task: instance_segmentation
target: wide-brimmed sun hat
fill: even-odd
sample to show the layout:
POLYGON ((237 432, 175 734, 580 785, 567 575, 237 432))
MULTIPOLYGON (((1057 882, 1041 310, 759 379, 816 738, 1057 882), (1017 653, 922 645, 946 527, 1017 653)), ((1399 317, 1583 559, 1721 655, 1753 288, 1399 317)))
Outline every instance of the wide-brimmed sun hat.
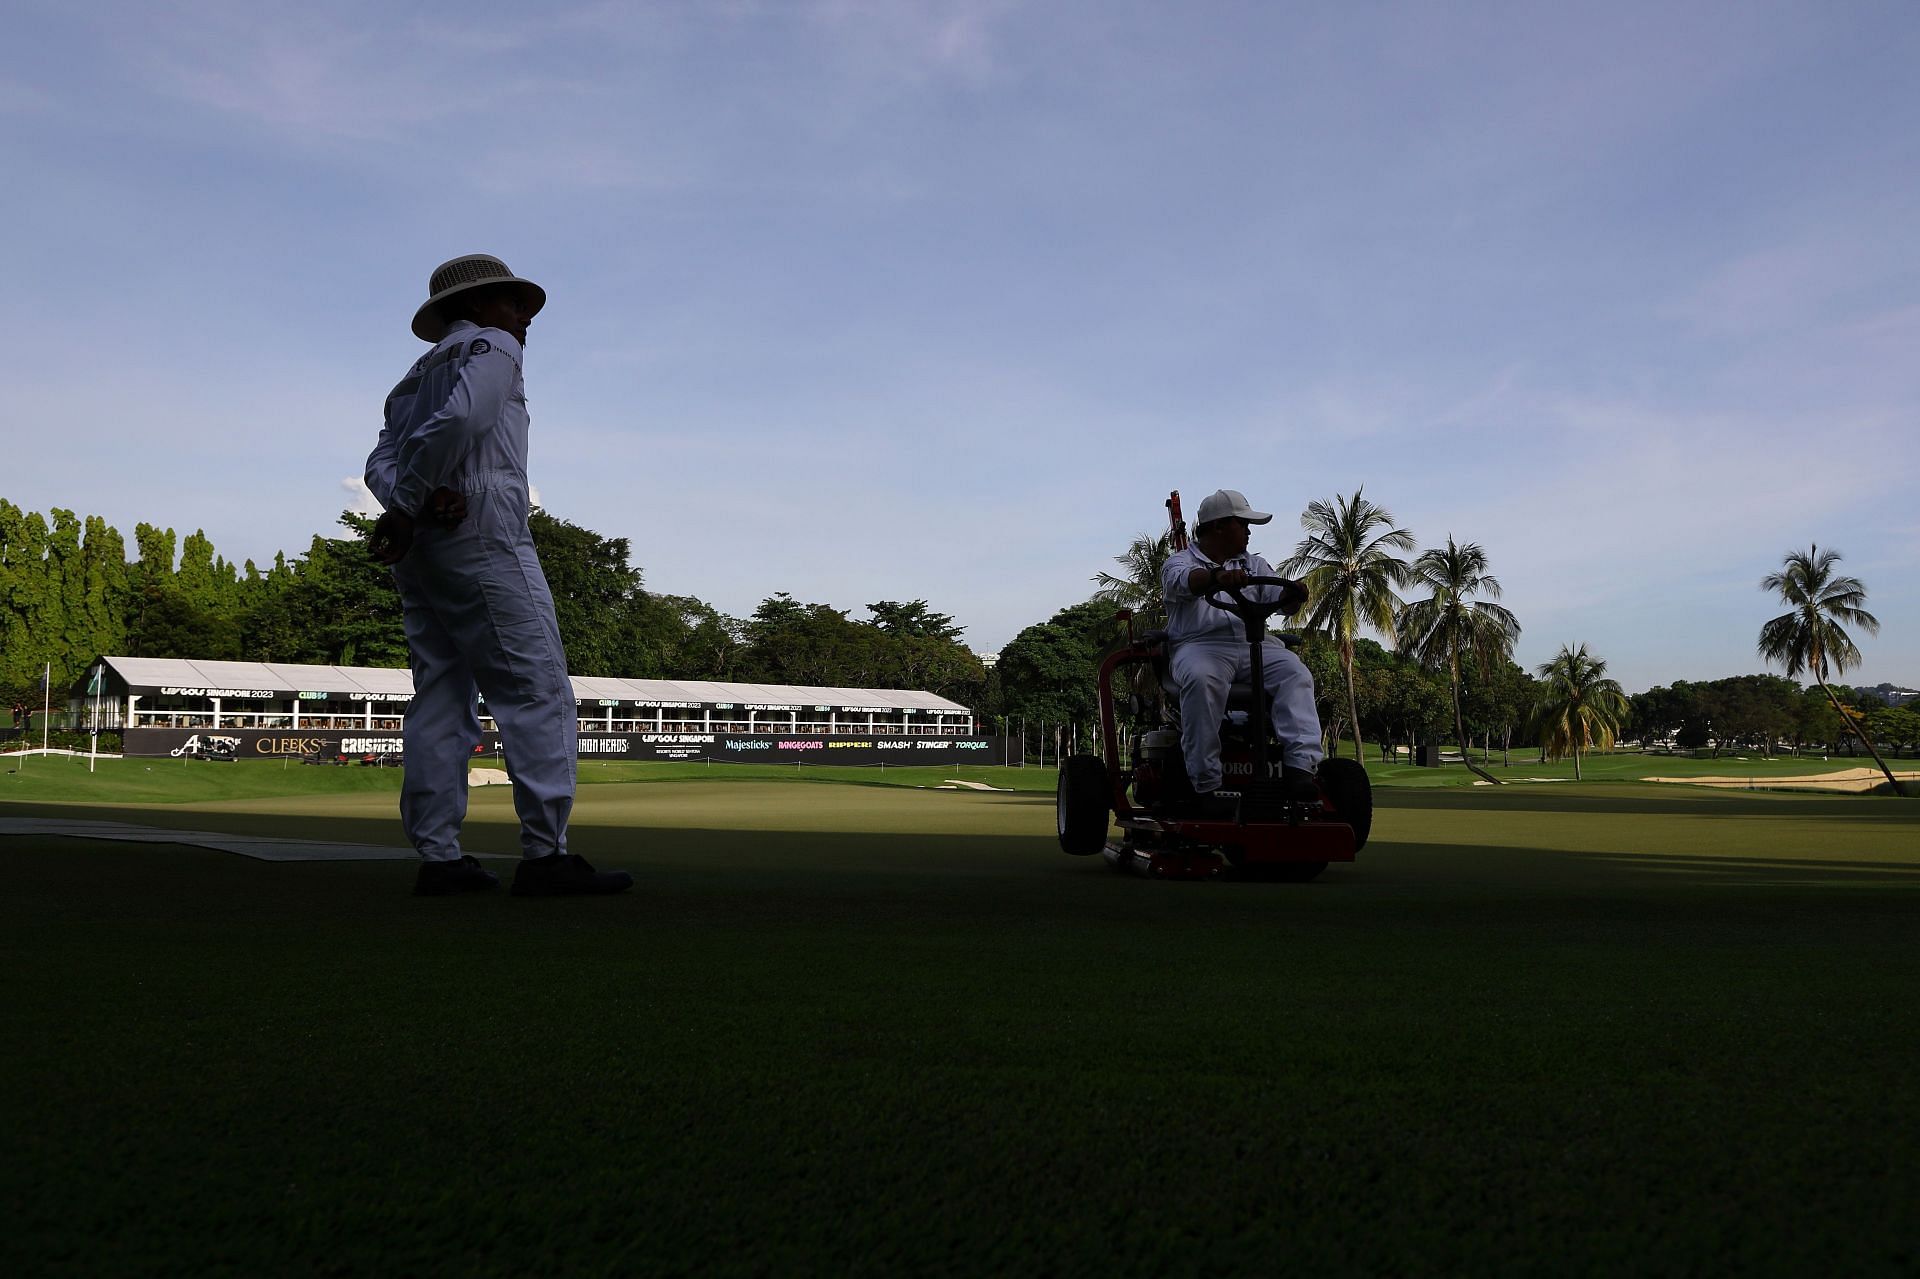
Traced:
POLYGON ((1273 518, 1272 514, 1253 510, 1242 493, 1234 490, 1220 489, 1201 501, 1195 527, 1209 523, 1215 520, 1230 517, 1244 520, 1251 524, 1265 524, 1273 518))
POLYGON ((531 305, 532 313, 537 313, 545 304, 546 294, 543 288, 531 281, 517 277, 499 258, 483 254, 472 254, 454 258, 438 266, 430 275, 428 299, 416 312, 412 322, 412 332, 423 341, 437 342, 444 336, 446 325, 439 312, 439 305, 455 295, 479 287, 507 284, 520 286, 531 305))

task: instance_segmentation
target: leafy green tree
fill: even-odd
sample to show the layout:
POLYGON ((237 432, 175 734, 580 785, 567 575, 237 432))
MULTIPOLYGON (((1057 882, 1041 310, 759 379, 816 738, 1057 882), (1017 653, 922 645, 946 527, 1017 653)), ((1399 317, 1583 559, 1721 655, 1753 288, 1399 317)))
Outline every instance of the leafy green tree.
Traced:
POLYGON ((82 664, 97 656, 125 651, 126 618, 131 582, 124 541, 120 533, 98 516, 87 516, 82 553, 83 588, 76 618, 79 624, 69 644, 70 651, 82 664))
POLYGON ((1763 624, 1757 648, 1765 659, 1784 665, 1789 676, 1797 676, 1804 670, 1812 674, 1846 724, 1873 757, 1896 795, 1906 794, 1857 719, 1842 710, 1826 681, 1829 665, 1839 675, 1860 662, 1862 656, 1845 628, 1850 625, 1877 635, 1879 620, 1864 608, 1867 592, 1860 580, 1833 572, 1842 555, 1831 549, 1821 552, 1815 543, 1805 552, 1788 552, 1780 570, 1764 576, 1760 589, 1778 594, 1791 610, 1763 624))
MULTIPOLYGON (((1399 667, 1415 665, 1372 639, 1362 638, 1356 641, 1354 651, 1355 664, 1354 701, 1365 733, 1370 737, 1390 738, 1391 730, 1384 713, 1393 674, 1399 667)), ((1336 699, 1342 700, 1341 673, 1337 666, 1328 679, 1329 688, 1334 688, 1336 699)))
POLYGON ((986 692, 987 671, 980 658, 960 641, 964 631, 949 614, 935 612, 924 599, 901 603, 883 600, 867 605, 871 618, 864 624, 880 632, 883 639, 880 647, 886 686, 922 689, 977 708, 986 692))
POLYGON ((37 690, 44 663, 52 657, 46 642, 47 599, 49 588, 46 566, 48 531, 44 518, 0 498, 0 685, 17 695, 30 688, 37 690))
MULTIPOLYGON (((1830 752, 1847 733, 1840 710, 1826 693, 1816 686, 1803 689, 1796 709, 1795 732, 1797 741, 1807 744, 1819 743, 1824 753, 1830 752)), ((1844 694, 1837 688, 1832 692, 1844 699, 1844 694)))
POLYGON ((1416 543, 1410 531, 1395 527, 1391 512, 1363 498, 1363 488, 1351 496, 1311 502, 1300 521, 1306 533, 1281 571, 1302 580, 1310 594, 1301 625, 1329 632, 1334 637, 1348 694, 1348 721, 1352 727, 1356 760, 1364 759, 1359 706, 1355 682, 1355 641, 1361 626, 1371 627, 1392 642, 1395 636, 1396 618, 1404 603, 1394 590, 1408 581, 1409 565, 1390 552, 1411 550, 1416 543))
POLYGON ((1773 741, 1792 737, 1800 691, 1793 681, 1770 675, 1747 675, 1697 684, 1701 709, 1712 722, 1716 743, 1748 744, 1766 754, 1771 752, 1773 741))
POLYGON ((279 561, 262 583, 260 597, 248 613, 245 628, 247 650, 257 660, 334 665, 405 667, 408 661, 401 602, 391 571, 370 559, 364 545, 373 523, 371 518, 344 511, 338 521, 351 535, 335 539, 315 535, 305 555, 290 563, 279 561))
POLYGON ((676 664, 672 670, 690 677, 724 681, 733 680, 740 652, 743 623, 692 597, 670 597, 685 601, 682 614, 689 619, 690 629, 681 646, 676 664))
POLYGON ((128 656, 238 661, 257 656, 245 643, 241 619, 231 611, 201 603, 173 583, 155 583, 143 589, 136 622, 127 636, 128 656))
POLYGON ((926 600, 916 600, 904 603, 883 600, 866 605, 871 615, 868 624, 890 635, 903 638, 936 640, 956 644, 965 630, 956 624, 952 616, 932 611, 926 600))
POLYGON ((1437 674, 1412 661, 1404 660, 1395 662, 1383 672, 1378 712, 1385 737, 1406 744, 1410 758, 1420 743, 1437 735, 1448 716, 1448 689, 1437 674))
POLYGON ((1336 644, 1331 635, 1321 631, 1306 630, 1299 633, 1299 640, 1293 649, 1312 677, 1316 715, 1321 727, 1323 752, 1334 754, 1343 735, 1352 731, 1348 719, 1353 706, 1341 681, 1341 658, 1336 644))
POLYGON ((1023 629, 1002 649, 996 670, 1002 685, 1005 714, 1037 723, 1077 722, 1091 725, 1097 717, 1096 676, 1102 650, 1114 634, 1113 608, 1109 601, 1094 599, 1062 609, 1049 620, 1023 629))
POLYGON ((240 604, 237 570, 222 557, 217 555, 213 546, 202 530, 197 529, 182 542, 179 565, 174 574, 174 584, 196 608, 208 611, 225 610, 237 612, 240 604))
POLYGON ((69 687, 86 658, 73 655, 77 643, 85 643, 85 573, 81 522, 74 511, 53 507, 44 568, 47 580, 45 598, 49 607, 43 623, 41 638, 52 661, 55 686, 69 687))
POLYGON ((630 603, 628 645, 632 655, 630 668, 618 673, 633 678, 719 680, 732 680, 741 642, 741 623, 693 597, 643 592, 630 603))
POLYGON ((960 643, 931 636, 897 635, 889 637, 892 674, 888 686, 927 690, 965 705, 978 706, 985 692, 987 672, 979 657, 960 643))
POLYGON ((1897 756, 1903 747, 1911 754, 1920 740, 1920 715, 1906 707, 1895 707, 1881 703, 1866 712, 1867 726, 1875 739, 1884 744, 1897 756))
POLYGON ((750 682, 851 687, 882 687, 895 682, 890 677, 886 635, 875 628, 851 621, 846 612, 821 604, 804 604, 782 591, 763 601, 744 625, 744 648, 739 661, 739 677, 750 682))
POLYGON ((634 601, 642 585, 641 571, 629 565, 630 543, 626 538, 609 538, 536 508, 529 515, 529 531, 554 601, 556 617, 571 674, 615 677, 628 674, 639 661, 633 645, 634 601))
POLYGON ((1542 744, 1549 756, 1557 759, 1571 752, 1576 780, 1581 779, 1580 758, 1583 750, 1610 748, 1631 713, 1628 701, 1617 682, 1605 676, 1606 662, 1589 653, 1584 643, 1575 648, 1563 645, 1554 658, 1536 668, 1543 681, 1535 711, 1542 744))
POLYGON ((1492 740, 1496 735, 1502 740, 1503 764, 1510 764, 1510 751, 1513 734, 1530 724, 1538 693, 1537 682, 1508 657, 1488 664, 1479 653, 1470 650, 1463 660, 1466 677, 1463 681, 1462 708, 1469 731, 1481 735, 1483 764, 1490 758, 1492 740))
POLYGON ((141 521, 135 527, 135 539, 139 562, 133 567, 132 578, 136 591, 159 581, 170 581, 175 574, 176 536, 173 528, 162 529, 141 521))
POLYGON ((1488 557, 1478 544, 1459 545, 1450 534, 1445 548, 1425 551, 1411 565, 1408 585, 1428 590, 1428 597, 1404 606, 1396 622, 1402 647, 1431 668, 1447 670, 1451 684, 1455 726, 1465 766, 1488 781, 1500 785, 1500 780, 1471 761, 1461 704, 1462 653, 1473 651, 1487 664, 1509 657, 1522 629, 1512 612, 1493 602, 1503 593, 1499 582, 1487 572, 1488 557))
POLYGON ((1630 698, 1631 712, 1629 732, 1644 741, 1656 741, 1667 738, 1678 738, 1687 725, 1703 722, 1705 717, 1694 685, 1682 679, 1669 686, 1656 686, 1630 698))
POLYGON ((128 593, 124 546, 118 534, 97 516, 81 517, 71 510, 53 508, 50 520, 0 499, 0 688, 17 697, 31 692, 37 706, 42 674, 51 671, 51 685, 57 696, 82 674, 93 657, 122 647, 128 593))

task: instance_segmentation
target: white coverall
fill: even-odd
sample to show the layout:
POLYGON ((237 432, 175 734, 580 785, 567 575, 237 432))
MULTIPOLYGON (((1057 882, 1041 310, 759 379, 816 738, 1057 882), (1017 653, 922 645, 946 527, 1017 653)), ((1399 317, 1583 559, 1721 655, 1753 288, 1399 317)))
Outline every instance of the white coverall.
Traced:
POLYGON ((499 727, 511 771, 524 855, 531 858, 566 852, 566 829, 576 785, 577 709, 549 590, 529 533, 528 428, 520 344, 508 333, 458 320, 393 390, 386 401, 384 428, 366 466, 365 482, 383 506, 416 516, 415 541, 393 571, 401 594, 415 688, 404 724, 405 764, 400 810, 406 835, 426 860, 460 858, 459 833, 467 809, 468 765, 480 737, 476 690, 499 727), (432 527, 423 519, 426 500, 440 486, 464 495, 468 516, 451 530, 432 527))
MULTIPOLYGON (((1189 589, 1188 580, 1196 568, 1240 569, 1254 576, 1278 576, 1265 558, 1251 552, 1217 564, 1191 544, 1169 556, 1162 570, 1162 590, 1167 609, 1171 673, 1180 701, 1183 753, 1190 782, 1196 791, 1209 794, 1222 784, 1220 727, 1233 683, 1251 683, 1249 642, 1244 622, 1236 615, 1212 605, 1189 589)), ((1263 643, 1265 685, 1270 699, 1271 723, 1281 745, 1282 765, 1313 771, 1322 755, 1312 676, 1301 659, 1275 638, 1263 643)), ((1276 600, 1280 587, 1245 586, 1240 592, 1249 598, 1276 600)))

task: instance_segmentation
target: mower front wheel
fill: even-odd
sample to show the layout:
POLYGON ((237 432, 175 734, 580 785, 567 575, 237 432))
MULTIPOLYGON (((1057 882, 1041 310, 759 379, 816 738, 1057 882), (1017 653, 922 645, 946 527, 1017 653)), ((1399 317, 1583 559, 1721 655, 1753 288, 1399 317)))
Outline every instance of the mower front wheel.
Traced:
POLYGON ((1089 755, 1075 755, 1067 758, 1059 772, 1056 795, 1058 837, 1062 850, 1070 855, 1083 856, 1101 852, 1106 844, 1110 798, 1105 763, 1100 757, 1089 755))

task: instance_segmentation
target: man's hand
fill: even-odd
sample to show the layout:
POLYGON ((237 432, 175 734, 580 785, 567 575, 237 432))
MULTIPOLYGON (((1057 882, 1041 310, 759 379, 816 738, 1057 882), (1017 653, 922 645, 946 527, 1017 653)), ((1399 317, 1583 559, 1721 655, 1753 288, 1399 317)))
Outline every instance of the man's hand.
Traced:
POLYGON ((1244 569, 1224 569, 1213 566, 1203 568, 1196 568, 1189 577, 1188 586, 1196 597, 1204 598, 1216 592, 1244 585, 1249 575, 1244 569))
POLYGON ((414 519, 402 510, 388 510, 376 521, 368 543, 368 554, 380 564, 391 566, 403 559, 412 545, 415 529, 414 519))
POLYGON ((423 512, 425 522, 437 528, 451 529, 463 521, 467 514, 467 502, 462 494, 447 487, 440 487, 430 495, 423 512))

